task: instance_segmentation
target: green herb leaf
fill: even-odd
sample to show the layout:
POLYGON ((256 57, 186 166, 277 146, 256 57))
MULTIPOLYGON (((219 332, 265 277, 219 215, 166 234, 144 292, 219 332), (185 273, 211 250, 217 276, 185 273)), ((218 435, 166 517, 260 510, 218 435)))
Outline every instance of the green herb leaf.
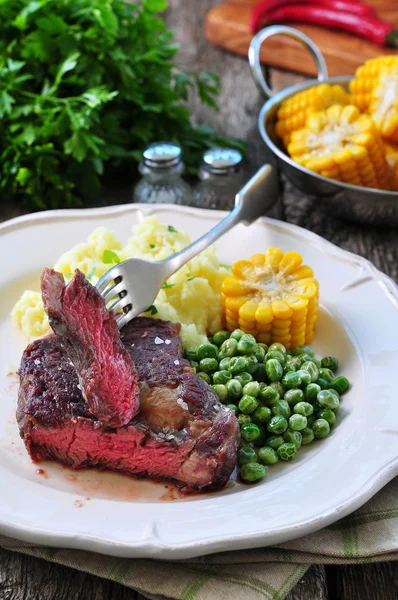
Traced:
POLYGON ((114 251, 107 249, 103 252, 102 258, 102 262, 105 264, 116 264, 120 263, 120 258, 114 251))
POLYGON ((169 224, 167 228, 168 232, 176 233, 178 231, 172 226, 170 225, 169 224))
POLYGON ((149 245, 151 249, 154 249, 156 246, 153 244, 151 244, 149 245))
POLYGON ((196 276, 192 276, 188 278, 187 277, 187 281, 191 281, 197 278, 196 276))
POLYGON ((226 264, 220 264, 220 267, 222 267, 226 269, 231 269, 232 267, 232 265, 226 264))
POLYGON ((144 312, 148 313, 148 312, 152 315, 154 315, 158 313, 158 310, 155 305, 152 305, 144 312))
POLYGON ((166 0, 144 0, 144 6, 148 11, 153 12, 159 12, 164 11, 167 7, 168 5, 166 0))
POLYGON ((170 284, 166 282, 163 284, 161 289, 169 289, 174 287, 176 285, 174 284, 170 284))

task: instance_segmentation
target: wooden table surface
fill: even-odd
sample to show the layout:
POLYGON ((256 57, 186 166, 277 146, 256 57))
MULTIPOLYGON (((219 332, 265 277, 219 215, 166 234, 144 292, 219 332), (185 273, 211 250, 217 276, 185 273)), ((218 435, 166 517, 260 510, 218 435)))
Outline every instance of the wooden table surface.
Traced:
MULTIPOLYGON (((247 61, 228 54, 208 44, 203 38, 203 23, 206 10, 215 4, 215 0, 170 0, 170 7, 167 14, 167 22, 175 31, 177 39, 182 45, 179 61, 188 68, 216 71, 222 77, 223 89, 218 113, 191 103, 197 122, 210 124, 223 133, 240 137, 248 141, 249 149, 246 168, 248 175, 267 160, 261 140, 256 127, 258 113, 263 101, 252 81, 247 61)), ((118 584, 43 561, 0 549, 0 600, 143 600, 142 596, 118 584)), ((368 258, 380 269, 398 281, 398 231, 369 228, 346 223, 333 218, 318 206, 316 200, 307 199, 286 183, 282 200, 280 218, 307 228, 330 240, 339 246, 368 258)), ((326 566, 318 565, 311 567, 303 579, 289 595, 287 600, 396 600, 398 596, 398 563, 380 563, 373 565, 343 566, 326 566)), ((269 73, 271 82, 276 90, 299 80, 296 75, 273 71, 269 73)))

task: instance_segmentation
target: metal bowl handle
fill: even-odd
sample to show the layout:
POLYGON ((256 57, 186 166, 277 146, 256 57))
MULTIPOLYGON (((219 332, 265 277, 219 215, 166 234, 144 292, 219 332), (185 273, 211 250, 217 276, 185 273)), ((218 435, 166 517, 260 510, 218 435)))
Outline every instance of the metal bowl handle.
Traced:
POLYGON ((321 52, 314 42, 306 35, 298 30, 287 26, 279 25, 273 25, 263 29, 256 34, 251 41, 249 49, 248 56, 253 78, 257 86, 265 95, 267 99, 273 96, 273 92, 266 82, 262 71, 260 59, 260 49, 265 40, 276 35, 285 35, 303 43, 314 59, 317 70, 317 80, 322 81, 328 78, 328 72, 326 62, 321 52))

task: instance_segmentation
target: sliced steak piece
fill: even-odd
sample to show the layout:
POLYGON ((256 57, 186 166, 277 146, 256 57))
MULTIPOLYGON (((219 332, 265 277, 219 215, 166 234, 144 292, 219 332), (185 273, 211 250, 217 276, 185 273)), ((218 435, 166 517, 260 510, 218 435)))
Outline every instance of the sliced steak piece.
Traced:
POLYGON ((54 459, 73 468, 97 467, 115 470, 134 475, 174 481, 186 491, 217 489, 225 486, 236 463, 239 427, 234 413, 220 403, 216 394, 203 380, 199 378, 182 355, 178 326, 158 320, 137 318, 123 328, 122 337, 124 345, 135 361, 139 377, 141 410, 129 424, 116 429, 105 426, 89 412, 78 385, 79 380, 65 350, 54 336, 39 340, 28 346, 23 355, 19 373, 20 377, 17 417, 21 435, 33 460, 54 459))
POLYGON ((77 269, 72 280, 65 286, 63 275, 46 268, 42 273, 41 284, 43 302, 51 326, 74 366, 79 378, 79 384, 92 414, 103 423, 113 427, 118 427, 127 423, 135 416, 139 408, 139 390, 137 373, 131 357, 120 340, 120 334, 114 317, 106 308, 103 300, 96 288, 90 284, 82 273, 77 269))

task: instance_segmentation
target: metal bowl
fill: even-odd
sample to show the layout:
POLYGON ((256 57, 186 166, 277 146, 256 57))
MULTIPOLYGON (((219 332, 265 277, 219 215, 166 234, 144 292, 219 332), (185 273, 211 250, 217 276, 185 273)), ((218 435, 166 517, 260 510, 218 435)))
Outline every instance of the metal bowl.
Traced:
POLYGON ((351 77, 328 77, 326 62, 318 47, 303 33, 290 27, 275 25, 263 29, 252 39, 249 50, 249 61, 253 77, 257 85, 267 99, 259 114, 258 126, 263 140, 276 159, 280 170, 302 191, 309 195, 317 197, 324 206, 338 216, 357 222, 376 225, 398 226, 398 193, 357 186, 336 181, 322 176, 301 166, 289 157, 275 133, 276 115, 282 102, 297 93, 323 82, 334 84, 340 84, 347 90, 351 77), (274 94, 264 79, 260 61, 260 48, 264 41, 272 36, 281 34, 291 37, 303 43, 314 58, 317 68, 318 75, 316 79, 297 84, 274 94))

